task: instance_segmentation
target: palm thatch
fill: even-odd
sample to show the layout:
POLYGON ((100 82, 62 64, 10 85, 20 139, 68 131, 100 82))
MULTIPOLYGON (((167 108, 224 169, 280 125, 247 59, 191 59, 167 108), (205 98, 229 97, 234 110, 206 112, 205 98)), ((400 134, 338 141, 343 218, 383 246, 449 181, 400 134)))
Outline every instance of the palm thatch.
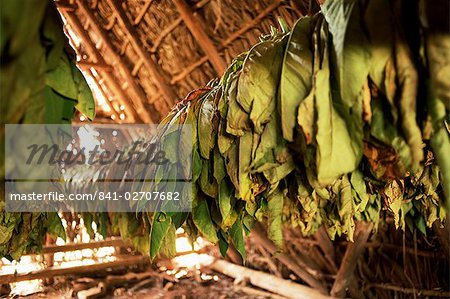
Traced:
POLYGON ((55 1, 66 23, 66 32, 77 51, 79 66, 85 73, 94 89, 98 104, 97 122, 136 122, 157 123, 178 100, 183 98, 188 92, 204 85, 211 80, 220 76, 231 60, 257 42, 260 35, 268 33, 271 26, 276 26, 278 18, 283 18, 291 26, 300 16, 318 11, 318 4, 313 1, 271 0, 238 1, 233 0, 61 0, 55 1))

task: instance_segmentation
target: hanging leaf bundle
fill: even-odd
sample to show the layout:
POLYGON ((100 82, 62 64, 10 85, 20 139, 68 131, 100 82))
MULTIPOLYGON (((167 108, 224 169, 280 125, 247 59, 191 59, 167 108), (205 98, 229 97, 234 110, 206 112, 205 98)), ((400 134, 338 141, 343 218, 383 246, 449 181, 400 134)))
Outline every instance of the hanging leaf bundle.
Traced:
MULTIPOLYGON (((171 165, 186 159, 185 139, 169 128, 173 125, 190 124, 193 129, 192 164, 184 168, 148 169, 157 173, 176 172, 193 175, 193 194, 192 213, 181 213, 91 214, 82 215, 86 223, 100 222, 104 233, 111 225, 127 238, 136 238, 136 243, 153 258, 159 254, 171 255, 174 251, 176 229, 182 225, 194 236, 199 234, 218 245, 224 255, 230 242, 245 259, 244 234, 250 231, 254 219, 267 223, 268 235, 279 247, 283 247, 282 226, 289 224, 301 230, 304 235, 311 235, 323 224, 331 238, 345 236, 352 241, 356 221, 373 222, 375 226, 386 217, 393 217, 397 228, 416 227, 424 233, 436 220, 445 220, 450 193, 450 145, 448 128, 450 103, 450 34, 438 17, 433 18, 433 11, 446 11, 425 3, 417 7, 405 1, 327 1, 319 14, 299 19, 290 31, 281 21, 281 30, 274 29, 248 51, 236 57, 221 79, 191 93, 173 109, 161 123, 159 141, 165 145, 171 165)), ((135 184, 133 188, 145 191, 147 186, 135 184)))
MULTIPOLYGON (((393 216, 397 228, 416 227, 424 233, 437 220, 444 221, 449 200, 450 170, 449 115, 450 65, 448 28, 432 29, 432 24, 427 5, 407 16, 404 1, 328 1, 318 15, 301 18, 290 31, 281 23, 281 31, 273 29, 270 35, 262 37, 260 42, 234 60, 219 82, 191 93, 166 118, 163 123, 191 124, 194 128, 192 173, 195 184, 192 213, 184 217, 189 230, 199 233, 219 246, 224 254, 230 241, 245 258, 243 234, 249 231, 254 218, 267 223, 269 237, 281 248, 283 244, 282 225, 287 222, 301 230, 304 235, 311 235, 323 224, 331 238, 345 236, 352 241, 356 221, 373 222, 376 228, 382 218, 393 216), (405 27, 412 22, 416 24, 415 33, 405 27)), ((163 248, 172 246, 178 215, 151 213, 150 252, 152 258, 163 248)), ((176 158, 183 159, 181 150, 176 158)))
POLYGON ((4 190, 4 157, 5 143, 21 150, 21 145, 11 140, 5 140, 5 124, 53 124, 70 123, 76 109, 92 120, 95 115, 95 103, 90 90, 82 74, 76 67, 74 54, 63 31, 63 24, 53 1, 30 0, 25 2, 17 1, 2 1, 0 5, 0 18, 1 24, 0 31, 0 90, 1 98, 0 105, 2 126, 0 132, 1 141, 0 145, 1 197, 0 204, 0 256, 17 259, 24 253, 38 251, 43 245, 46 232, 65 238, 64 228, 59 217, 56 213, 5 213, 4 190))

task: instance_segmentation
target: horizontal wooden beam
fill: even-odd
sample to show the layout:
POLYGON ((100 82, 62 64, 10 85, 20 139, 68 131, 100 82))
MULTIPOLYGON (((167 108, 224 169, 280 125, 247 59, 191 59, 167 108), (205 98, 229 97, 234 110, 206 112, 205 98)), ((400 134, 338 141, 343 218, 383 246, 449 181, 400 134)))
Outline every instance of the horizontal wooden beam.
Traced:
POLYGON ((149 263, 149 256, 132 256, 124 258, 123 257, 117 260, 109 262, 95 264, 67 267, 50 267, 45 269, 33 271, 26 273, 4 274, 0 275, 0 282, 3 284, 38 279, 50 278, 56 276, 85 274, 90 273, 94 273, 105 269, 127 267, 138 265, 143 265, 149 263))
POLYGON ((100 241, 94 241, 87 243, 71 243, 63 245, 50 245, 44 246, 42 250, 42 254, 45 254, 61 252, 66 252, 86 249, 90 249, 97 248, 113 246, 114 247, 125 247, 131 244, 119 238, 115 239, 108 239, 100 241))

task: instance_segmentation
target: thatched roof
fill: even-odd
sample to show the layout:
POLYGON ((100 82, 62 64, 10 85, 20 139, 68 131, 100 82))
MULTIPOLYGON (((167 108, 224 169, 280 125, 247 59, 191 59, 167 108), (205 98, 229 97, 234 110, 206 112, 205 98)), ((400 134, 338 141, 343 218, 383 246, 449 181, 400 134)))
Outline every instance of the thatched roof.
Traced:
POLYGON ((261 0, 242 1, 238 0, 60 0, 56 3, 66 23, 66 31, 77 53, 80 67, 88 78, 89 84, 93 87, 98 107, 97 122, 158 122, 178 100, 182 99, 189 91, 203 86, 212 79, 219 77, 233 58, 256 43, 260 35, 268 33, 271 26, 277 26, 277 18, 281 17, 291 26, 300 16, 317 10, 317 5, 315 1, 261 0))

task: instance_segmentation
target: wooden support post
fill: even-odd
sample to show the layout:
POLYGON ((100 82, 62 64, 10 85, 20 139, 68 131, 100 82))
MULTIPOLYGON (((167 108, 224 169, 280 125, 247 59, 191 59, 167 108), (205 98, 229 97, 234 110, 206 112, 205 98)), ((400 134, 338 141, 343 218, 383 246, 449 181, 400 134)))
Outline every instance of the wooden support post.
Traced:
POLYGON ((193 11, 189 6, 184 0, 172 0, 186 25, 209 59, 211 63, 219 76, 225 70, 227 66, 225 62, 220 55, 218 51, 206 33, 203 25, 199 19, 193 15, 193 11))
MULTIPOLYGON (((71 27, 81 39, 84 46, 87 52, 92 58, 94 62, 106 65, 105 61, 88 34, 84 29, 82 25, 77 16, 73 13, 65 12, 64 15, 68 21, 71 27)), ((129 99, 120 86, 119 86, 117 78, 110 72, 102 72, 104 78, 107 84, 120 98, 127 106, 129 106, 132 112, 132 116, 133 120, 137 120, 141 118, 140 117, 137 112, 133 104, 129 99)))
POLYGON ((319 292, 319 291, 309 287, 295 283, 291 281, 279 278, 273 275, 258 271, 249 269, 245 267, 236 265, 222 260, 216 260, 208 267, 216 271, 239 280, 244 280, 248 279, 251 284, 274 293, 290 298, 300 298, 331 299, 330 297, 319 292))
POLYGON ((143 61, 145 65, 148 69, 153 79, 163 95, 169 107, 171 107, 177 99, 177 95, 172 88, 167 82, 164 76, 164 71, 153 60, 149 53, 145 51, 141 43, 135 30, 128 20, 126 15, 124 11, 121 6, 117 2, 117 0, 107 0, 108 3, 115 14, 119 22, 122 26, 125 32, 128 37, 131 44, 138 54, 143 61))
POLYGON ((337 297, 344 297, 346 293, 346 289, 350 286, 350 280, 354 278, 353 273, 357 265, 359 259, 365 249, 365 244, 366 244, 372 230, 372 223, 358 222, 356 228, 354 242, 349 242, 345 253, 343 258, 334 283, 331 290, 331 295, 337 297))
POLYGON ((134 92, 138 98, 131 97, 136 111, 139 115, 142 120, 147 123, 154 123, 153 118, 156 120, 158 117, 153 117, 149 114, 147 110, 143 104, 143 101, 148 101, 147 96, 141 87, 137 85, 137 84, 131 74, 130 70, 119 55, 117 53, 108 37, 103 28, 101 28, 92 11, 88 8, 86 3, 82 0, 76 0, 77 3, 80 10, 86 17, 91 27, 99 37, 104 47, 109 51, 112 56, 112 60, 116 62, 118 67, 124 72, 126 81, 130 87, 134 92))

